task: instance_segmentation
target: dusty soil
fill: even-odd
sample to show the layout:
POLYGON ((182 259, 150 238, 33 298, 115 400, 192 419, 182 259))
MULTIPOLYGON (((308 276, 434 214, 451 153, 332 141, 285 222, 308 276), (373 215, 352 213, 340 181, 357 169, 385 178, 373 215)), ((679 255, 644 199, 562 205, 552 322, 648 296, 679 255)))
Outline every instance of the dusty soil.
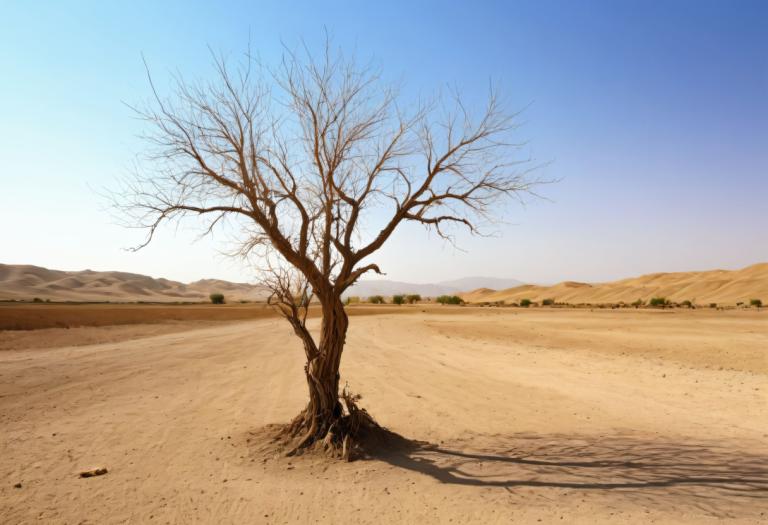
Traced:
MULTIPOLYGON (((265 303, 231 304, 220 305, 204 304, 180 304, 98 303, 38 303, 0 302, 0 331, 29 330, 36 330, 48 328, 74 328, 83 327, 169 323, 184 322, 248 320, 279 317, 277 311, 265 303)), ((370 305, 353 305, 347 309, 350 315, 374 315, 382 313, 412 313, 421 307, 414 305, 403 306, 389 305, 382 306, 370 305)), ((425 305, 428 309, 443 308, 438 305, 425 305)), ((313 307, 309 315, 314 317, 317 313, 313 307)), ((452 309, 442 309, 443 313, 452 313, 452 309)), ((47 338, 41 337, 41 341, 47 338)))
POLYGON ((656 523, 765 522, 768 510, 768 428, 766 424, 768 321, 767 312, 531 310, 448 308, 411 310, 414 315, 370 315, 353 318, 342 374, 380 423, 412 442, 404 449, 383 451, 377 457, 346 464, 305 458, 262 461, 261 426, 287 421, 302 408, 305 394, 301 350, 284 321, 269 318, 222 323, 160 325, 123 327, 118 341, 87 344, 88 332, 104 327, 29 331, 23 344, 6 343, 0 363, 0 523, 306 523, 656 523), (79 472, 106 466, 107 474, 83 479, 79 472), (75 333, 59 341, 67 346, 49 346, 63 332, 75 333))

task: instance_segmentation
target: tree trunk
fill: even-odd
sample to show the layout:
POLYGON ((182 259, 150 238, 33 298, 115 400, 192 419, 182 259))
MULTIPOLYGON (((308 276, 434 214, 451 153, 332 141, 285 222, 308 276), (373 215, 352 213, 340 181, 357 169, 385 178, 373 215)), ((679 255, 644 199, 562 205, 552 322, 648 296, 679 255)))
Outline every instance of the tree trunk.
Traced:
POLYGON ((319 441, 324 441, 327 446, 344 438, 342 425, 343 409, 339 399, 339 368, 348 326, 348 319, 341 298, 321 302, 323 314, 320 339, 317 351, 307 362, 305 370, 309 394, 309 403, 295 423, 299 423, 295 430, 304 434, 297 448, 305 447, 319 441))

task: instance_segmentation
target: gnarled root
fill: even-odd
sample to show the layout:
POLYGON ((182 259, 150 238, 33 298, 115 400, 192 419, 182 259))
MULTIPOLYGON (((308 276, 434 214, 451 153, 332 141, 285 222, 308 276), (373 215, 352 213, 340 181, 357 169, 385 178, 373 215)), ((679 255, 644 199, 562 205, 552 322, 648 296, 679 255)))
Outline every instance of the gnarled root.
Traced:
POLYGON ((365 409, 358 407, 359 395, 353 395, 345 387, 334 410, 326 415, 309 413, 309 408, 301 412, 285 429, 285 433, 291 445, 286 455, 291 456, 304 454, 310 452, 319 452, 348 461, 363 453, 369 440, 383 430, 365 409))

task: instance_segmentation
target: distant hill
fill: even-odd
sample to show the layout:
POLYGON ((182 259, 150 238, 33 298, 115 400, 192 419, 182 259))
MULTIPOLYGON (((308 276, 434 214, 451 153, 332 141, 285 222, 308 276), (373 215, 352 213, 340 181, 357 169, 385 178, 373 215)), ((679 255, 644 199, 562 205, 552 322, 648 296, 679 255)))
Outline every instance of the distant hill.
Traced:
MULTIPOLYGON (((12 265, 0 264, 0 299, 31 300, 36 297, 56 301, 101 301, 124 302, 149 301, 154 302, 207 301, 210 294, 215 292, 223 293, 229 301, 247 300, 254 301, 266 300, 268 292, 264 286, 211 279, 205 279, 187 284, 162 278, 155 278, 144 275, 115 271, 99 272, 90 270, 78 271, 53 270, 31 265, 12 265)), ((365 297, 376 295, 389 296, 400 293, 418 293, 425 297, 433 297, 445 294, 457 294, 462 291, 483 286, 501 288, 522 284, 517 280, 482 277, 468 277, 461 279, 430 284, 421 284, 384 280, 358 282, 345 294, 365 297)))
POLYGON ((698 304, 716 303, 730 305, 740 302, 748 303, 750 299, 757 298, 768 304, 768 263, 759 263, 737 271, 720 270, 689 272, 657 273, 605 283, 583 283, 568 281, 551 286, 524 285, 505 289, 491 289, 487 287, 460 294, 466 301, 471 303, 500 301, 517 302, 524 298, 539 301, 550 298, 558 302, 565 302, 573 304, 586 303, 596 304, 625 302, 630 303, 639 299, 646 301, 652 297, 664 297, 676 302, 688 300, 698 304))
POLYGON ((390 296, 395 294, 408 293, 420 294, 425 297, 435 297, 440 295, 453 294, 472 289, 483 287, 500 289, 517 286, 523 283, 514 279, 507 279, 488 277, 469 277, 460 279, 431 283, 425 283, 419 284, 399 281, 381 280, 362 280, 351 287, 344 296, 351 296, 368 297, 374 295, 390 296))
MULTIPOLYGON (((400 293, 417 293, 427 298, 447 294, 461 295, 469 303, 502 301, 517 302, 524 298, 539 301, 550 298, 557 302, 598 304, 623 302, 630 303, 638 299, 646 300, 660 295, 676 302, 690 300, 698 304, 716 303, 730 305, 756 298, 768 304, 768 263, 759 263, 737 271, 719 270, 692 272, 657 273, 605 283, 584 283, 567 281, 551 286, 525 285, 516 280, 487 277, 472 277, 424 284, 385 280, 359 281, 344 295, 366 297, 373 295, 389 296, 400 293)), ((56 301, 167 302, 206 301, 211 293, 223 293, 229 302, 244 300, 265 301, 269 292, 261 285, 206 279, 187 284, 162 278, 117 271, 62 271, 27 265, 0 265, 0 299, 31 300, 36 297, 56 301)))
POLYGON ((150 301, 150 302, 207 301, 210 294, 216 292, 224 294, 228 301, 248 300, 252 301, 265 300, 268 294, 264 286, 208 279, 187 284, 162 278, 154 278, 144 275, 113 271, 99 272, 90 270, 78 271, 66 271, 54 270, 28 265, 10 265, 0 264, 0 299, 30 300, 37 297, 43 300, 49 299, 53 301, 100 301, 123 302, 150 301))

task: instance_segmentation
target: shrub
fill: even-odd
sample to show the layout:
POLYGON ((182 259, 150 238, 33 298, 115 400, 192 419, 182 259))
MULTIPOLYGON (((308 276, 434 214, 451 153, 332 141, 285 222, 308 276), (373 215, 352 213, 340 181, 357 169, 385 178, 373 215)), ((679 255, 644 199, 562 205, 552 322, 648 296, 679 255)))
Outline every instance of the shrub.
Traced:
POLYGON ((681 302, 680 305, 683 306, 690 308, 693 306, 692 302, 689 300, 685 300, 681 302))
POLYGON ((644 301, 641 299, 639 299, 630 304, 636 308, 638 308, 644 304, 644 301))
POLYGON ((754 306, 759 308, 762 307, 762 303, 761 299, 751 299, 750 302, 750 306, 754 306))
POLYGON ((549 299, 545 299, 542 301, 542 305, 547 306, 551 306, 555 304, 555 303, 554 299, 548 298, 549 299))
POLYGON ((34 303, 40 303, 45 302, 40 298, 38 297, 34 297, 33 300, 34 303))
POLYGON ((423 299, 422 298, 419 294, 408 294, 410 295, 406 295, 405 299, 408 304, 414 304, 419 302, 423 299))
POLYGON ((651 297, 649 304, 652 306, 656 307, 660 306, 663 307, 669 305, 669 301, 664 297, 653 297, 652 299, 651 297))
POLYGON ((436 298, 436 301, 441 304, 448 304, 459 305, 465 303, 460 297, 453 295, 441 295, 436 298))
POLYGON ((715 302, 709 304, 710 309, 711 308, 717 308, 717 303, 713 303, 715 302))
POLYGON ((530 307, 533 303, 530 299, 524 298, 519 303, 521 307, 530 307))
POLYGON ((405 295, 402 294, 392 295, 392 303, 397 305, 401 305, 405 303, 406 301, 405 295))
POLYGON ((223 294, 219 293, 213 293, 209 296, 211 303, 216 304, 224 304, 225 302, 225 298, 223 294))
POLYGON ((380 295, 374 295, 368 297, 368 302, 372 304, 386 304, 385 299, 380 295))
POLYGON ((345 301, 345 304, 348 305, 353 304, 357 304, 361 302, 361 300, 359 296, 348 296, 345 301))

